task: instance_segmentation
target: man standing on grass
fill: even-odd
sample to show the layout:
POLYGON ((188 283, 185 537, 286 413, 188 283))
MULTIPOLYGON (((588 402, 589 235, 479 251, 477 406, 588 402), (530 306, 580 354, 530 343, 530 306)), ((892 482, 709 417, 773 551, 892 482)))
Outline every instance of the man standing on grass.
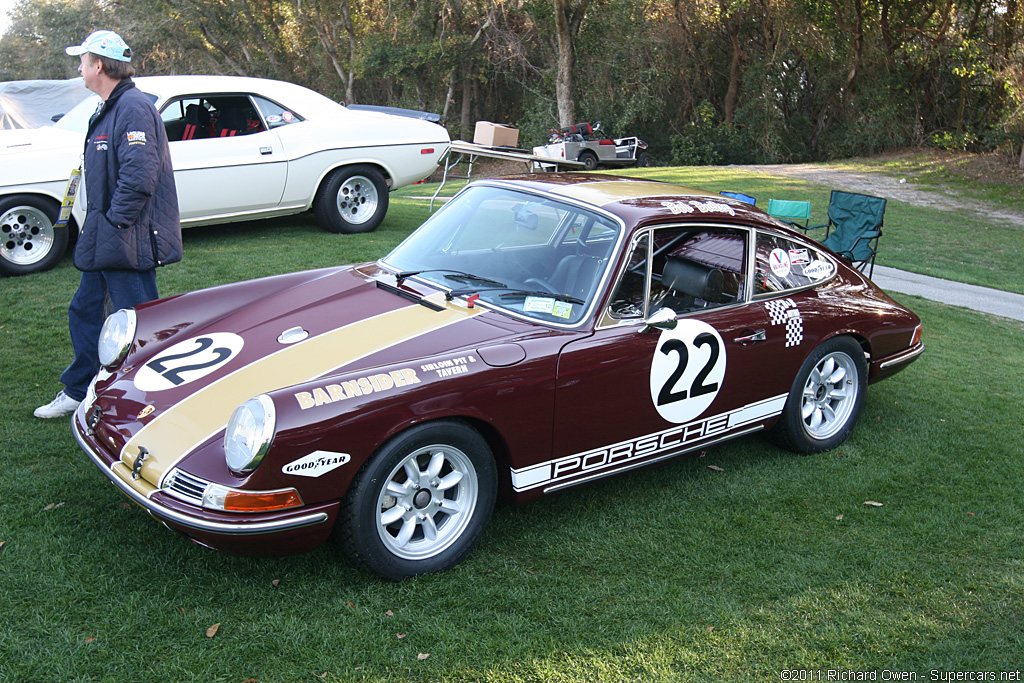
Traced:
POLYGON ((85 397, 89 383, 99 369, 98 342, 108 299, 114 310, 131 307, 158 297, 155 268, 182 259, 182 246, 177 197, 168 143, 163 123, 150 98, 137 89, 132 79, 131 50, 119 36, 111 31, 95 31, 80 45, 66 48, 67 54, 80 57, 79 71, 87 88, 103 100, 89 123, 84 152, 84 167, 87 207, 72 260, 83 276, 69 308, 69 328, 75 359, 60 377, 64 387, 50 403, 34 410, 35 417, 48 418, 71 415, 85 397))

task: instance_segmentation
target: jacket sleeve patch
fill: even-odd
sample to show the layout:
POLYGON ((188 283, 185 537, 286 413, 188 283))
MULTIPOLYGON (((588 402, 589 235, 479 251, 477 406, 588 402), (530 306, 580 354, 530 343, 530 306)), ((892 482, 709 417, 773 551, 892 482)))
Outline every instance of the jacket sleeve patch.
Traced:
POLYGON ((146 145, 146 131, 128 131, 126 135, 128 144, 131 145, 146 145))

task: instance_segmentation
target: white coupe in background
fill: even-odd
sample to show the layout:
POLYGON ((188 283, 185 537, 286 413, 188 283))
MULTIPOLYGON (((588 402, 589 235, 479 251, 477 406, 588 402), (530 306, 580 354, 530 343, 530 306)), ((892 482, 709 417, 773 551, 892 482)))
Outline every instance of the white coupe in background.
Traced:
MULTIPOLYGON (((451 143, 445 128, 428 121, 348 108, 306 88, 285 82, 230 76, 156 76, 134 78, 138 87, 152 97, 168 131, 183 227, 274 217, 313 210, 321 227, 335 233, 370 232, 378 227, 387 212, 389 191, 422 180, 432 173, 451 143)), ((47 270, 60 261, 69 241, 68 227, 54 227, 71 171, 80 165, 87 124, 99 101, 95 95, 78 104, 52 127, 0 131, 0 274, 17 275, 47 270)), ((77 197, 71 223, 80 226, 85 204, 84 196, 77 197)))

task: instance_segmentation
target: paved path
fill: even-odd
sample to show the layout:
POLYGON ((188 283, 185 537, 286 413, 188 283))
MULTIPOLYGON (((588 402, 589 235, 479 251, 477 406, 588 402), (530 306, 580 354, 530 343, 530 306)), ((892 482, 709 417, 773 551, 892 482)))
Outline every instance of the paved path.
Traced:
POLYGON ((965 307, 984 312, 1017 320, 1024 321, 1024 295, 922 275, 876 265, 872 280, 884 290, 915 295, 948 304, 965 307))

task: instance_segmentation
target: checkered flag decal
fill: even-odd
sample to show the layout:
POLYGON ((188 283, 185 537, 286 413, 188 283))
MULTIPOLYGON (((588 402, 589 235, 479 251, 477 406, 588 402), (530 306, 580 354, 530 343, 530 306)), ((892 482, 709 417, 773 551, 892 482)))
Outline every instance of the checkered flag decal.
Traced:
POLYGON ((773 325, 786 324, 786 340, 785 347, 797 346, 803 341, 803 320, 795 302, 790 298, 765 302, 765 307, 773 325))

